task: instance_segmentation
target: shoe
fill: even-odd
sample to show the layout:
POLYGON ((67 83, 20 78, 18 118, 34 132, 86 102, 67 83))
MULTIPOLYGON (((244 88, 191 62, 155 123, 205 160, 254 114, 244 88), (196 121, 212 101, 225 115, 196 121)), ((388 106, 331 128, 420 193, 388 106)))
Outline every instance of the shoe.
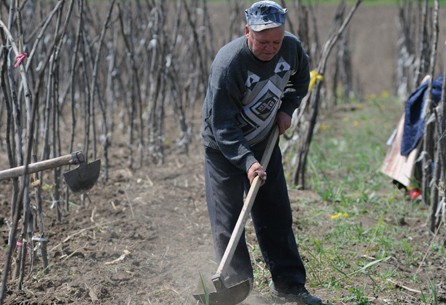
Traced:
POLYGON ((307 289, 303 286, 294 286, 289 288, 283 289, 278 289, 273 286, 271 287, 272 295, 278 298, 283 301, 290 302, 296 302, 296 305, 324 305, 321 299, 317 297, 310 294, 307 289))

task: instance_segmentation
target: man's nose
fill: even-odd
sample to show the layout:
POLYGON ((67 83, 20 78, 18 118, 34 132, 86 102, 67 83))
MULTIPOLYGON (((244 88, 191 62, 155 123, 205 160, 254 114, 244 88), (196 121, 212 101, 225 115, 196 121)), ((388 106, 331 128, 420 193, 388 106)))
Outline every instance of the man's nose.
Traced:
POLYGON ((267 44, 266 45, 265 50, 269 51, 273 51, 274 49, 274 45, 271 43, 267 44))

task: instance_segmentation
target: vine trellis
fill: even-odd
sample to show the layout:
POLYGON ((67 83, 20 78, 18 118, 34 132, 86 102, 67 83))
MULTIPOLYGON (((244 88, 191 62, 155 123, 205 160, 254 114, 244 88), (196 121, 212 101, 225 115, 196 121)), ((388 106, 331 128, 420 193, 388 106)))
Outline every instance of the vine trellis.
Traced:
MULTIPOLYGON (((169 153, 188 153, 190 145, 199 139, 199 109, 205 93, 209 66, 217 49, 236 36, 243 35, 243 8, 249 6, 248 1, 229 1, 226 7, 229 21, 224 29, 213 20, 206 0, 175 0, 99 1, 71 0, 47 1, 26 0, 0 1, 0 98, 0 151, 5 153, 9 167, 24 165, 79 150, 89 159, 101 158, 103 162, 101 183, 107 183, 113 167, 122 166, 135 170, 141 167, 164 164, 169 153), (118 149, 124 152, 125 160, 115 158, 118 149)), ((317 5, 296 0, 285 2, 290 11, 287 29, 299 36, 311 59, 312 69, 333 81, 331 89, 322 82, 317 83, 296 115, 295 125, 285 145, 284 153, 288 171, 293 173, 293 183, 305 188, 306 160, 315 130, 320 109, 336 107, 337 92, 341 86, 348 97, 360 90, 353 87, 353 71, 349 49, 349 23, 362 0, 357 0, 347 14, 347 1, 341 0, 334 16, 330 35, 325 44, 321 44, 316 15, 317 5), (333 49, 336 57, 335 67, 326 67, 333 49)), ((11 215, 8 253, 3 270, 0 304, 4 298, 13 255, 18 253, 13 274, 20 289, 24 279, 26 250, 38 242, 44 256, 44 270, 49 270, 46 256, 46 235, 43 217, 42 197, 49 194, 43 192, 44 185, 51 185, 51 200, 62 220, 64 210, 69 210, 70 193, 62 182, 62 169, 55 169, 51 172, 25 176, 11 180, 11 215)), ((403 45, 398 72, 398 92, 406 94, 423 74, 433 70, 436 47, 425 43, 435 37, 435 24, 429 28, 430 17, 426 2, 419 17, 424 27, 412 28, 410 21, 414 15, 411 9, 412 1, 402 1, 409 6, 401 8, 400 19, 406 40, 399 41, 403 45), (418 43, 408 40, 414 29, 421 37, 418 43), (404 60, 419 63, 411 68, 404 60)), ((431 196, 444 201, 444 173, 435 172, 437 192, 431 196)), ((444 124, 437 124, 434 130, 436 135, 444 134, 444 124)), ((436 116, 442 119, 444 110, 443 106, 435 110, 436 116)), ((431 156, 438 162, 445 159, 441 153, 431 156)), ((444 137, 438 137, 438 147, 444 146, 444 137)), ((432 221, 438 226, 438 216, 432 221)))

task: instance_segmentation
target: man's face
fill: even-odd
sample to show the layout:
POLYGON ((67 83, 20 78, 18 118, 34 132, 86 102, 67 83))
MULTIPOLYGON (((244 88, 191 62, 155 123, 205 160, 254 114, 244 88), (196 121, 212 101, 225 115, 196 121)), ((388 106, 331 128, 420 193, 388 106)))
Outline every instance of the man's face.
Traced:
POLYGON ((284 26, 268 29, 259 32, 251 31, 247 25, 245 27, 245 33, 248 41, 248 45, 251 51, 259 60, 264 61, 268 61, 272 59, 279 51, 281 46, 284 35, 284 26))

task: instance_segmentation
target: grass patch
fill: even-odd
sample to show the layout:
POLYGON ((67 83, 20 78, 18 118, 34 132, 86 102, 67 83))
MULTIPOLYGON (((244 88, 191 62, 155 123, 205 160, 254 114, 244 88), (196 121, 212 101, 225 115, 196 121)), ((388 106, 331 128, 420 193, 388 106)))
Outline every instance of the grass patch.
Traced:
MULTIPOLYGON (((445 276, 445 247, 441 239, 430 236, 426 221, 430 211, 423 203, 409 201, 404 192, 393 186, 390 179, 379 170, 386 153, 386 141, 396 126, 403 110, 402 104, 392 97, 371 97, 366 103, 341 105, 327 116, 320 118, 318 129, 311 146, 308 162, 307 177, 308 190, 300 191, 290 188, 290 196, 293 206, 297 241, 307 269, 308 287, 325 300, 329 300, 334 304, 398 304, 409 301, 413 304, 436 304, 440 294, 438 290, 445 276), (405 290, 412 287, 415 292, 405 290)), ((256 281, 266 288, 267 271, 255 267, 256 281)), ((259 257, 259 251, 254 251, 254 256, 259 257)))

